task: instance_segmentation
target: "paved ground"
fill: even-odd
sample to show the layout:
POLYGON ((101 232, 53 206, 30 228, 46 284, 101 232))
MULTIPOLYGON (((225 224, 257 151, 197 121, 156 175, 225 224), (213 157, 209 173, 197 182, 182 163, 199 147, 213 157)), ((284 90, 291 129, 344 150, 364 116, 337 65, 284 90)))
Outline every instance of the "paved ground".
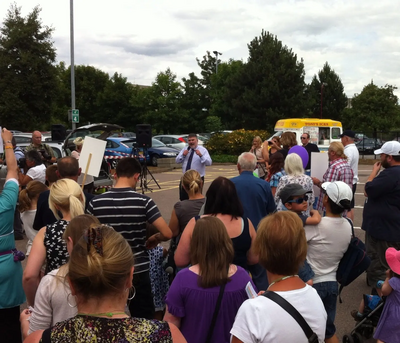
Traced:
MULTIPOLYGON (((182 174, 181 170, 175 170, 166 172, 153 174, 161 188, 160 190, 148 174, 148 187, 153 189, 153 192, 147 191, 144 193, 153 198, 159 208, 164 219, 169 222, 173 206, 179 199, 178 193, 179 180, 182 174)), ((350 314, 350 310, 358 308, 363 293, 369 293, 370 289, 365 282, 365 275, 362 275, 350 285, 344 289, 342 295, 343 303, 337 305, 337 315, 336 319, 337 333, 340 340, 344 334, 349 333, 354 326, 354 321, 350 314)), ((356 198, 355 221, 356 235, 364 240, 364 233, 360 228, 362 220, 362 215, 364 200, 364 184, 372 169, 372 166, 366 165, 359 165, 359 174, 360 180, 357 189, 356 198)), ((238 175, 235 165, 214 165, 207 168, 205 182, 204 195, 207 190, 212 180, 219 176, 224 176, 230 178, 238 175)), ((21 250, 25 251, 26 240, 22 241, 17 241, 17 247, 21 250)), ((369 341, 374 343, 374 340, 369 341)))

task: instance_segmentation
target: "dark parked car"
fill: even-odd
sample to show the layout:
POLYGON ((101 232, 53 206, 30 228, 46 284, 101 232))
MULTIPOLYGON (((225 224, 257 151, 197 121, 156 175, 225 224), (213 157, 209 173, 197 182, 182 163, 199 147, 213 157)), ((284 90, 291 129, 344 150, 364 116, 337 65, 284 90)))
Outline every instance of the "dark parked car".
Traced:
POLYGON ((360 153, 365 154, 373 154, 375 149, 376 150, 379 149, 382 145, 382 143, 380 139, 368 138, 364 138, 355 143, 360 153))

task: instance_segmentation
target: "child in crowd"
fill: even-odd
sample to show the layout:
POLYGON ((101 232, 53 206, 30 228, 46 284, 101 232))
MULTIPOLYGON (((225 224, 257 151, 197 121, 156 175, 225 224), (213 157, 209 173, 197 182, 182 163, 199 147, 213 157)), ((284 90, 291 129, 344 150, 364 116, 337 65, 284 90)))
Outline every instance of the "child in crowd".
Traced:
POLYGON ((33 229, 33 224, 36 213, 37 207, 37 201, 40 194, 48 189, 46 185, 39 181, 33 180, 28 183, 25 189, 21 190, 19 194, 19 206, 18 208, 21 214, 22 225, 28 239, 26 249, 26 256, 29 256, 33 241, 38 231, 33 229))
POLYGON ((394 248, 389 248, 386 250, 385 257, 390 269, 386 273, 386 277, 381 290, 383 296, 387 296, 383 310, 375 332, 374 337, 378 343, 387 342, 400 342, 400 325, 399 327, 400 319, 400 251, 398 251, 394 248))
MULTIPOLYGON (((294 212, 299 216, 303 223, 303 227, 306 225, 317 225, 321 221, 321 217, 317 210, 310 210, 310 216, 305 215, 303 212, 307 210, 308 204, 308 198, 307 194, 311 192, 305 190, 300 184, 293 183, 287 185, 280 191, 279 196, 283 204, 287 210, 294 212)), ((305 282, 310 285, 314 284, 313 283, 312 279, 314 275, 310 265, 308 263, 306 259, 303 266, 299 269, 299 277, 305 282)))
MULTIPOLYGON (((150 258, 150 275, 151 285, 155 310, 155 319, 162 320, 164 315, 165 305, 164 299, 169 289, 169 275, 164 269, 164 260, 168 255, 168 250, 159 244, 159 245, 152 249, 148 250, 150 258)), ((147 223, 147 238, 157 233, 159 231, 151 224, 147 223)))
POLYGON ((384 282, 380 280, 377 284, 376 288, 378 295, 363 294, 363 297, 360 303, 360 305, 358 311, 357 310, 353 310, 351 311, 351 315, 356 321, 360 321, 367 315, 366 311, 368 311, 368 313, 376 308, 380 301, 382 296, 381 287, 384 282))

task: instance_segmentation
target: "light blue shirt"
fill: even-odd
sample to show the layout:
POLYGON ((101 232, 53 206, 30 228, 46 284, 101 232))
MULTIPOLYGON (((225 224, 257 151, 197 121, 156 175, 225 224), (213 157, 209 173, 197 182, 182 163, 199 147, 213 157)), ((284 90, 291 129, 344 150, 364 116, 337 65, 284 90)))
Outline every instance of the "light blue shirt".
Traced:
MULTIPOLYGON (((205 177, 205 167, 211 165, 212 161, 207 149, 201 146, 197 146, 194 150, 199 150, 202 156, 201 157, 199 156, 194 152, 191 164, 191 169, 195 170, 199 173, 201 177, 205 177)), ((186 167, 189 160, 189 157, 191 153, 191 150, 185 157, 183 154, 186 149, 187 151, 187 146, 180 151, 180 152, 176 158, 176 163, 180 164, 181 162, 182 164, 182 170, 184 174, 186 171, 186 167)))

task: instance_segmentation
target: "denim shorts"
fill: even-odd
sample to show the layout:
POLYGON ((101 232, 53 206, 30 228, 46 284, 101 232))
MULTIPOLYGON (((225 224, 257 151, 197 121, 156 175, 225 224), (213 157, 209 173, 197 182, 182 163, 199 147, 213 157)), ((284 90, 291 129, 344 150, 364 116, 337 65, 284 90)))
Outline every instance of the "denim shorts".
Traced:
POLYGON ((336 314, 336 310, 338 291, 338 283, 335 281, 328 281, 314 284, 313 286, 316 290, 320 297, 324 305, 325 309, 327 313, 327 323, 326 327, 325 338, 331 338, 335 334, 336 330, 334 323, 336 314))

